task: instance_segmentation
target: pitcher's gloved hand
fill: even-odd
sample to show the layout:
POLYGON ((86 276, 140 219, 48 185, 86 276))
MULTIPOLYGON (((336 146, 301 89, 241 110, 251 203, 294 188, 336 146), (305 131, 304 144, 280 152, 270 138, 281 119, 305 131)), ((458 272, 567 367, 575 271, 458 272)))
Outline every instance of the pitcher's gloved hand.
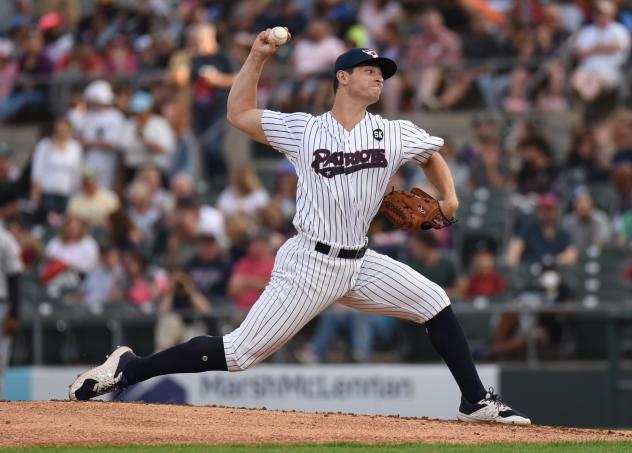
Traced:
POLYGON ((441 210, 438 200, 419 188, 414 188, 409 191, 401 190, 393 190, 384 197, 379 212, 385 215, 393 225, 400 229, 410 231, 414 230, 441 229, 446 227, 456 222, 455 218, 448 219, 441 210))

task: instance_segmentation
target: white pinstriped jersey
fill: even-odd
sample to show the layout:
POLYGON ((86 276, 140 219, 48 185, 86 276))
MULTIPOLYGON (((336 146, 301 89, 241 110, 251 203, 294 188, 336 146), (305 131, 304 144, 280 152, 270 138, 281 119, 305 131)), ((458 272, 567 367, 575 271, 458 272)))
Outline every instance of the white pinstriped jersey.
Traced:
POLYGON ((265 110, 262 116, 262 128, 271 146, 283 153, 294 166, 298 175, 297 204, 294 225, 298 231, 325 243, 351 248, 362 247, 365 243, 369 224, 377 212, 390 179, 401 165, 412 159, 421 163, 443 146, 443 139, 431 136, 408 120, 389 120, 369 113, 349 132, 328 112, 317 117, 306 113, 283 113, 265 110))

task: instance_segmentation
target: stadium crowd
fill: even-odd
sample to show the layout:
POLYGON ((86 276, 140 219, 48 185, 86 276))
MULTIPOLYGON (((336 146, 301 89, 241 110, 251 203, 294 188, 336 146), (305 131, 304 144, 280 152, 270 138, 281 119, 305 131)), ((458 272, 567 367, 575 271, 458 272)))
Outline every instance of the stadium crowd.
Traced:
MULTIPOLYGON (((442 2, 395 0, 94 1, 90 6, 74 0, 18 0, 1 4, 0 35, 0 119, 5 126, 41 123, 43 133, 33 150, 17 150, 8 143, 0 145, 0 184, 21 180, 12 155, 28 151, 30 184, 23 200, 0 206, 0 221, 18 239, 27 270, 57 303, 100 313, 110 304, 130 304, 157 315, 155 348, 159 350, 223 325, 209 322, 219 312, 234 327, 256 300, 270 278, 276 249, 292 234, 297 179, 291 165, 280 160, 273 175, 262 182, 255 160, 227 166, 225 145, 227 93, 256 33, 267 27, 286 25, 294 37, 290 46, 282 47, 263 75, 259 92, 261 108, 322 113, 332 101, 331 68, 337 55, 349 47, 371 47, 401 64, 401 71, 386 84, 378 112, 389 117, 415 113, 475 109, 467 144, 456 147, 449 138, 442 152, 452 170, 462 203, 460 222, 453 229, 408 235, 395 231, 379 216, 369 231, 373 248, 403 260, 443 287, 453 299, 480 304, 509 299, 596 304, 585 292, 575 269, 588 252, 620 251, 619 263, 631 263, 613 276, 621 282, 632 281, 632 111, 626 106, 632 1, 455 0, 442 2), (538 122, 521 115, 536 112, 580 112, 567 149, 557 149, 538 122), (55 95, 57 86, 73 87, 62 103, 55 95), (597 120, 590 114, 597 103, 609 107, 597 120)), ((392 345, 395 337, 420 335, 397 327, 396 321, 364 315, 334 307, 317 318, 313 340, 295 355, 302 361, 327 361, 336 331, 350 331, 349 357, 359 361, 370 360, 375 342, 392 345)), ((489 359, 522 350, 534 334, 554 344, 560 328, 554 317, 527 317, 507 311, 494 321, 494 342, 475 351, 479 358, 489 359)), ((404 167, 391 182, 396 187, 426 184, 419 169, 404 167)), ((403 348, 403 358, 415 355, 403 348)))

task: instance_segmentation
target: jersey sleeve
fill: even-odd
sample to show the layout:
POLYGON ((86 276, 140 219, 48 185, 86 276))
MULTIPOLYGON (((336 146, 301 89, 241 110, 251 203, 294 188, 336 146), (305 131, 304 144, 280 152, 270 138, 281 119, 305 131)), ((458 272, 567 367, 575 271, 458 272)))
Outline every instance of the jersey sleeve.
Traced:
POLYGON ((284 113, 268 110, 264 110, 261 120, 262 129, 271 146, 278 151, 291 156, 299 154, 301 143, 306 125, 311 115, 302 112, 294 113, 284 113))
POLYGON ((403 163, 411 161, 415 161, 420 164, 425 162, 432 154, 440 150, 444 143, 442 138, 429 135, 426 131, 418 127, 409 121, 400 121, 400 132, 403 157, 403 163))

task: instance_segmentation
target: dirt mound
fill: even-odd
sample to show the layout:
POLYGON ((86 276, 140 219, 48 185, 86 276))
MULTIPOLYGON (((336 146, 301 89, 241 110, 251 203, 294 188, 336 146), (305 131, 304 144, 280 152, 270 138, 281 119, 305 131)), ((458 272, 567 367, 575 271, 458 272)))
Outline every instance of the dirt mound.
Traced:
POLYGON ((458 443, 580 441, 595 440, 632 441, 632 432, 534 426, 528 427, 470 424, 421 418, 407 418, 376 416, 357 416, 350 414, 309 413, 194 406, 107 402, 40 401, 36 402, 0 402, 0 446, 129 444, 242 444, 267 443, 317 443, 340 442, 383 443, 435 442, 458 443))

